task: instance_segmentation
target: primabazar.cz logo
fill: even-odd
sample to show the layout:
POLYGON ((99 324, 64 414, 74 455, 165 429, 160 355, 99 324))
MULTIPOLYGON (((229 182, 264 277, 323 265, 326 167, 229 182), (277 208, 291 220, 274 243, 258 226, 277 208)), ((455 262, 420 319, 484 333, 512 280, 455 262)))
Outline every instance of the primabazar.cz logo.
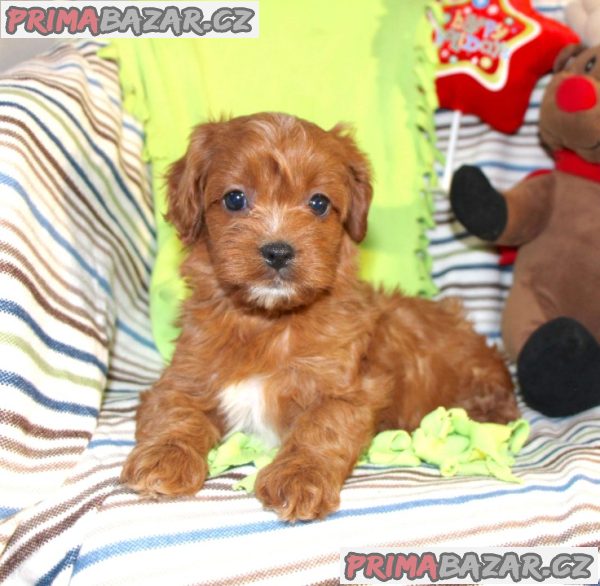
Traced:
POLYGON ((8 0, 0 0, 0 38, 130 38, 135 37, 180 38, 254 38, 258 37, 258 1, 240 2, 216 2, 212 1, 170 2, 107 0, 102 1, 8 0))
POLYGON ((355 548, 342 550, 340 558, 340 584, 472 584, 533 584, 538 586, 555 585, 567 586, 598 584, 599 574, 599 553, 597 547, 549 547, 528 548, 522 547, 458 548, 451 550, 440 548, 418 550, 355 548))

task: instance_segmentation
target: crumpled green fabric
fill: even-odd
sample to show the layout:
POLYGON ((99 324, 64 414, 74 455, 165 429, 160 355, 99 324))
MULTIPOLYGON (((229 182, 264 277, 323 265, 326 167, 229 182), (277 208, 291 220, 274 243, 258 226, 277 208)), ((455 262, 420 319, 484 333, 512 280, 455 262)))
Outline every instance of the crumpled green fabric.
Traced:
POLYGON ((449 409, 439 408, 423 418, 420 426, 412 433, 412 450, 423 461, 439 467, 442 476, 467 475, 487 475, 509 482, 521 482, 511 471, 511 467, 514 463, 514 456, 522 448, 529 434, 529 423, 522 419, 503 425, 492 423, 482 423, 471 420, 464 409, 449 409))
POLYGON ((172 226, 165 221, 166 195, 164 178, 170 164, 183 155, 193 126, 211 119, 263 111, 282 111, 309 119, 328 129, 341 121, 354 125, 359 146, 368 154, 374 168, 374 199, 369 218, 369 233, 361 248, 361 277, 390 288, 399 286, 409 294, 433 295, 436 291, 430 276, 430 258, 427 252, 426 229, 432 225, 431 187, 436 180, 433 163, 437 157, 433 117, 437 101, 434 83, 436 56, 426 12, 436 4, 434 0, 326 0, 304 0, 300 3, 277 0, 260 0, 259 34, 257 39, 113 39, 99 54, 118 63, 125 108, 145 125, 145 158, 152 166, 155 218, 157 229, 157 253, 150 290, 150 311, 154 340, 165 361, 169 363, 179 331, 175 322, 187 291, 178 271, 185 252, 172 226))
POLYGON ((247 476, 233 486, 235 490, 242 489, 252 493, 257 473, 260 469, 270 463, 277 453, 278 448, 268 448, 259 438, 240 432, 236 432, 210 451, 208 455, 209 476, 216 476, 233 467, 251 463, 256 467, 257 472, 247 476))
MULTIPOLYGON (((515 462, 515 457, 527 440, 530 430, 529 422, 521 418, 506 425, 476 422, 470 418, 464 409, 439 407, 424 417, 419 427, 410 434, 403 430, 388 430, 377 434, 356 464, 389 467, 415 467, 426 463, 438 467, 442 476, 449 477, 458 475, 471 476, 490 476, 506 482, 519 483, 523 482, 511 472, 511 468, 515 462)), ((234 485, 235 489, 252 492, 258 471, 271 462, 277 453, 277 448, 267 448, 259 439, 237 431, 211 451, 208 458, 210 476, 215 476, 233 467, 253 463, 257 470, 234 485)))

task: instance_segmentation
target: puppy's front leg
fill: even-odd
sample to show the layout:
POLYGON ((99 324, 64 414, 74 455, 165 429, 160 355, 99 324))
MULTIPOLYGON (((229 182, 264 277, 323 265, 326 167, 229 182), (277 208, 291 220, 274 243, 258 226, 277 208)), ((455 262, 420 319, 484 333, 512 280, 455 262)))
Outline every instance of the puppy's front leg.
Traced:
POLYGON ((339 507, 340 491, 363 449, 372 437, 374 427, 373 412, 365 406, 356 406, 345 400, 335 398, 324 400, 302 413, 295 422, 274 461, 259 472, 255 487, 256 495, 267 508, 275 510, 282 519, 287 521, 306 520, 325 517, 339 507))
POLYGON ((128 456, 121 475, 121 481, 145 496, 170 496, 195 494, 204 484, 208 469, 206 458, 208 453, 221 436, 221 432, 206 410, 205 400, 185 390, 178 390, 177 385, 181 386, 181 380, 170 377, 167 371, 152 389, 143 393, 137 415, 136 446, 128 456))

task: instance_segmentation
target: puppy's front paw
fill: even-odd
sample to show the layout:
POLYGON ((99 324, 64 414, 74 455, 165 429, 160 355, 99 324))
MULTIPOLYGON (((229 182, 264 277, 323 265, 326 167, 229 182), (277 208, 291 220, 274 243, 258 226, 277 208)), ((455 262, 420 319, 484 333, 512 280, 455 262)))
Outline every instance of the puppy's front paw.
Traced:
POLYGON ((311 461, 308 456, 288 456, 277 459, 259 472, 255 486, 256 495, 266 508, 272 509, 285 521, 309 520, 323 518, 339 508, 341 486, 334 474, 311 461))
POLYGON ((183 444, 163 444, 141 443, 136 446, 130 454, 125 463, 121 476, 123 482, 144 496, 166 496, 193 495, 203 486, 207 473, 207 463, 199 454, 189 447, 183 444))

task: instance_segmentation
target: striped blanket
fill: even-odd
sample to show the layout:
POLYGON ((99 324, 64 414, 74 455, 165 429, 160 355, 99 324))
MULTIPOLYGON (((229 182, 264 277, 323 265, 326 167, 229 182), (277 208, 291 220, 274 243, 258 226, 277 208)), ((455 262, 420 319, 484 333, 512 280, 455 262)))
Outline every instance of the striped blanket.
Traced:
MULTIPOLYGON (((532 422, 532 438, 519 455, 514 471, 525 483, 513 486, 488 478, 441 478, 434 468, 357 468, 343 489, 341 509, 325 521, 290 525, 281 522, 252 496, 231 488, 252 470, 244 466, 209 480, 198 496, 145 502, 118 482, 122 462, 133 445, 134 415, 139 393, 156 378, 162 366, 151 339, 148 315, 148 285, 155 244, 149 174, 141 158, 143 135, 139 124, 122 111, 116 66, 97 57, 98 43, 87 42, 62 47, 9 73, 0 80, 0 386, 0 582, 5 584, 148 585, 338 584, 340 547, 403 547, 586 544, 600 544, 600 408, 564 420, 547 419, 525 408, 524 415, 532 422)), ((460 294, 479 330, 498 339, 499 314, 511 277, 509 270, 499 270, 496 252, 460 232, 449 212, 445 197, 436 199, 437 228, 430 233, 435 279, 442 296, 460 294)), ((550 165, 537 144, 535 120, 544 79, 534 95, 524 128, 514 137, 498 135, 472 117, 464 117, 456 161, 481 164, 499 187, 508 186, 535 167, 550 165)), ((441 150, 445 149, 450 117, 446 112, 437 116, 441 150)), ((560 16, 560 7, 546 0, 537 4, 551 16, 560 16)))

